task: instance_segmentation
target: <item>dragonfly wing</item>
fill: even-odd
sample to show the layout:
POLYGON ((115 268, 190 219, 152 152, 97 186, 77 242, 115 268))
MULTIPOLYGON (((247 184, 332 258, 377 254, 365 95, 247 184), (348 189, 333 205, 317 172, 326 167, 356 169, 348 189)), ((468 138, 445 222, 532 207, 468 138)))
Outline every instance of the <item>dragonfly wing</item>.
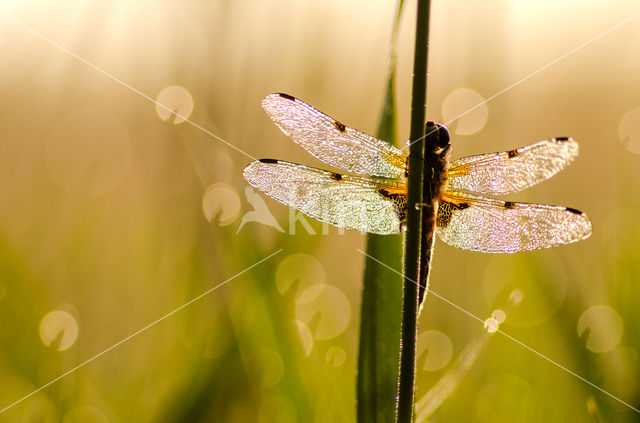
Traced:
POLYGON ((287 135, 318 159, 330 165, 348 172, 394 179, 402 177, 405 171, 406 157, 402 151, 388 143, 351 128, 330 117, 304 102, 289 95, 276 93, 266 96, 262 102, 262 106, 279 128, 287 135))
POLYGON ((511 253, 551 247, 562 244, 575 242, 587 238, 591 233, 591 222, 585 214, 577 210, 561 206, 508 202, 455 191, 446 191, 440 201, 436 223, 436 231, 441 239, 448 244, 462 249, 490 253, 511 253))
POLYGON ((491 153, 465 157, 452 162, 448 170, 448 188, 456 190, 465 190, 492 195, 499 195, 519 191, 534 185, 553 176, 573 160, 578 154, 578 143, 571 138, 552 138, 510 151, 491 153))
POLYGON ((403 183, 395 180, 350 176, 283 161, 264 159, 250 163, 243 172, 244 178, 253 186, 276 200, 320 221, 342 228, 381 234, 398 233, 406 210, 406 197, 403 183))

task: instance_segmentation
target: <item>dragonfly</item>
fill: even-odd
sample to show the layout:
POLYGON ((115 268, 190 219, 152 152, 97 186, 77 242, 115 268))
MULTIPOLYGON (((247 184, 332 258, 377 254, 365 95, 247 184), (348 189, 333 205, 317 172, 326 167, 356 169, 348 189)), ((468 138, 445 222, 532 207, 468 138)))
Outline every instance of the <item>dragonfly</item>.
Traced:
MULTIPOLYGON (((378 234, 393 234, 403 231, 407 212, 407 156, 402 150, 386 142, 347 126, 295 97, 281 93, 273 93, 263 99, 262 106, 277 126, 295 142, 316 158, 340 171, 331 171, 275 159, 263 159, 252 162, 244 169, 243 176, 250 185, 276 200, 322 222, 342 228, 378 234)), ((565 137, 551 138, 508 151, 481 154, 461 158, 449 163, 450 146, 447 134, 445 142, 435 153, 441 166, 425 166, 436 185, 431 200, 435 213, 435 233, 447 244, 466 250, 488 253, 512 253, 552 247, 585 239, 591 235, 591 223, 586 214, 576 209, 564 206, 505 201, 493 197, 520 191, 553 177, 579 154, 576 140, 565 137)), ((445 133, 445 126, 436 125, 445 133)))

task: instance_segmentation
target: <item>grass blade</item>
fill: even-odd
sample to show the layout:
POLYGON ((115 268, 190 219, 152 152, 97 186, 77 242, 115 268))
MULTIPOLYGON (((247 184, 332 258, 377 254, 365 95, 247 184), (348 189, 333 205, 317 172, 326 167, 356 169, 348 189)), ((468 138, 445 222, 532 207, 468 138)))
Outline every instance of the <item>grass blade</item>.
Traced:
MULTIPOLYGON (((413 418, 415 379, 417 324, 419 296, 418 285, 421 245, 421 233, 422 207, 415 206, 423 203, 423 172, 424 142, 414 142, 410 148, 408 168, 409 172, 407 203, 407 230, 405 236, 403 299, 402 335, 400 357, 400 370, 398 390, 398 406, 397 423, 410 423, 413 418)), ((428 43, 430 0, 418 0, 415 49, 414 59, 410 140, 417 140, 423 137, 426 100, 428 43)))
MULTIPOLYGON (((363 285, 359 347, 357 389, 357 422, 389 422, 394 420, 398 378, 398 363, 401 321, 401 312, 402 292, 401 279, 398 275, 373 260, 366 260, 363 285)), ((398 6, 393 35, 388 79, 384 105, 377 134, 378 138, 397 144, 397 124, 395 102, 395 48, 398 23, 402 8, 402 1, 398 6)), ((368 233, 366 254, 379 259, 395 269, 401 269, 402 243, 402 235, 391 235, 383 236, 368 233)))

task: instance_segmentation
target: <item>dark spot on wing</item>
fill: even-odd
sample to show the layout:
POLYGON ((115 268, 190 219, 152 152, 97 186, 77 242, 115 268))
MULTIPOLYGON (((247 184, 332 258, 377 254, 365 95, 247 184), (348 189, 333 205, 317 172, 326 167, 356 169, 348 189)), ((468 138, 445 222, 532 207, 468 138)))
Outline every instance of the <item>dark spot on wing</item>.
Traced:
POLYGON ((394 203, 394 209, 398 217, 400 222, 404 222, 406 220, 407 208, 407 199, 406 195, 394 194, 395 198, 392 199, 394 203))
POLYGON ((439 205, 438 212, 436 219, 436 226, 443 228, 447 227, 451 221, 453 215, 456 211, 460 211, 469 208, 470 204, 466 202, 459 203, 457 204, 446 201, 441 201, 439 205))
POLYGON ((334 126, 341 132, 345 132, 346 130, 346 126, 340 122, 336 120, 334 120, 334 126))
POLYGON ((557 136, 556 141, 561 142, 565 142, 569 140, 569 138, 567 137, 558 137, 557 136))
POLYGON ((515 202, 507 201, 505 202, 504 203, 504 208, 507 209, 514 209, 516 206, 515 202))
POLYGON ((390 193, 389 191, 384 188, 378 188, 377 191, 381 196, 392 201, 394 206, 394 211, 396 212, 402 227, 402 222, 406 221, 407 205, 407 198, 405 194, 390 193))
POLYGON ((279 93, 278 95, 281 97, 291 101, 295 101, 295 97, 292 96, 284 93, 279 93))
POLYGON ((567 207, 566 210, 567 211, 574 214, 582 215, 582 212, 576 209, 570 208, 567 207))
POLYGON ((333 172, 330 173, 330 178, 336 181, 341 181, 343 177, 341 174, 333 172))
POLYGON ((436 226, 444 228, 448 226, 450 222, 452 217, 452 213, 455 208, 455 205, 449 202, 441 201, 439 205, 436 221, 436 226))
POLYGON ((515 157, 519 155, 519 153, 517 149, 515 149, 507 152, 508 156, 510 159, 515 157))
POLYGON ((270 164, 274 164, 279 162, 279 160, 275 159, 259 159, 259 162, 264 163, 270 164))

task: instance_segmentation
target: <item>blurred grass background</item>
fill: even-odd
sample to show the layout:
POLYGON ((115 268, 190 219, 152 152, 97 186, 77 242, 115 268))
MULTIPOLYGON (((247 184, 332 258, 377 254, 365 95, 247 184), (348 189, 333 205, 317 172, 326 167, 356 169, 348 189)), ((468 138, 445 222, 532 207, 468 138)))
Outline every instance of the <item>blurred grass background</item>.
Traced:
MULTIPOLYGON (((353 421, 359 311, 364 235, 328 230, 308 219, 313 235, 298 223, 292 235, 288 209, 266 198, 265 202, 285 233, 258 223, 247 223, 238 231, 243 214, 251 210, 240 171, 251 159, 163 110, 0 15, 2 156, 0 207, 0 410, 22 397, 282 247, 284 251, 84 367, 0 414, 2 422, 210 421, 313 422, 353 421)), ((510 149, 552 136, 572 136, 581 143, 578 160, 555 178, 508 200, 561 204, 587 211, 593 222, 593 237, 578 244, 512 256, 493 256, 463 252, 437 242, 430 288, 483 320, 502 309, 506 318, 499 328, 638 408, 640 404, 639 376, 640 178, 639 20, 635 19, 451 124, 455 156, 510 149)), ((295 95, 351 126, 373 134, 384 96, 388 47, 394 15, 394 2, 228 1, 3 1, 1 10, 153 98, 157 98, 251 156, 322 165, 281 134, 259 107, 262 96, 279 90, 295 95)), ((637 3, 496 1, 491 3, 466 1, 433 3, 427 119, 444 122, 637 12, 637 3)), ((638 414, 499 334, 488 335, 482 324, 431 295, 422 314, 417 398, 439 395, 431 387, 455 369, 458 356, 467 354, 473 362, 429 417, 433 421, 638 421, 638 414)), ((397 84, 400 139, 407 138, 415 6, 409 1, 399 34, 397 84)))

